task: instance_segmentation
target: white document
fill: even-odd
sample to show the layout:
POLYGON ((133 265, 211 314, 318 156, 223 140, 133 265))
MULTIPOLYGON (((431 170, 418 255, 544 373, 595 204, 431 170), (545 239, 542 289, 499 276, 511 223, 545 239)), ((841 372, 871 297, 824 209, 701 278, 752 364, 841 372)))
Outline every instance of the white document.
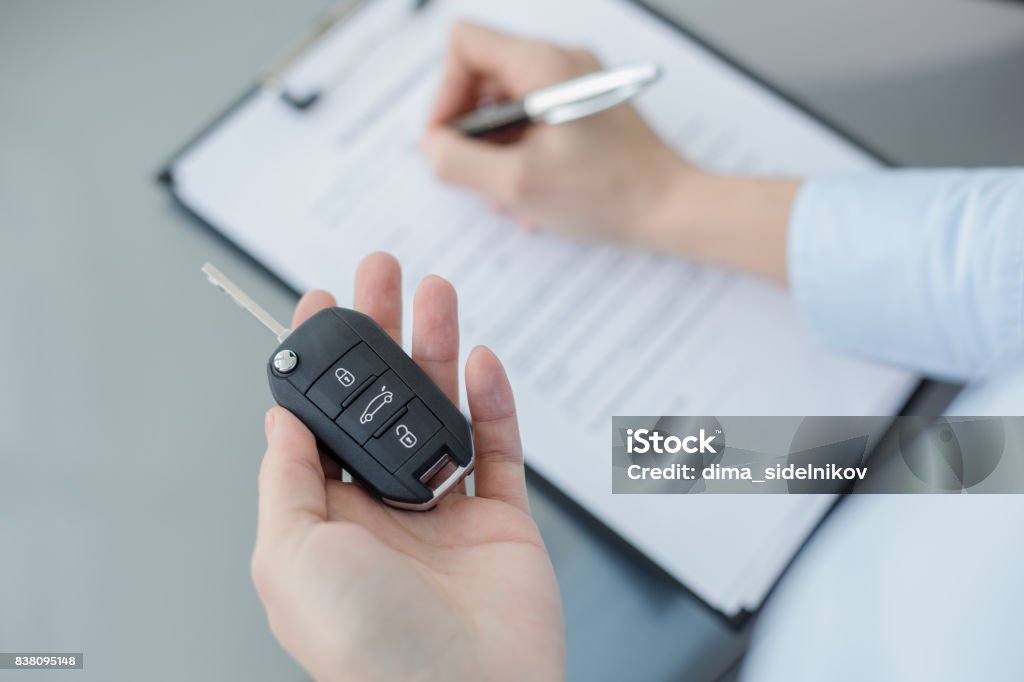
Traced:
POLYGON ((334 86, 310 110, 296 111, 270 90, 257 93, 193 146, 172 168, 178 198, 296 288, 327 287, 343 302, 351 300, 354 268, 372 250, 392 251, 403 263, 407 296, 423 276, 436 272, 459 287, 465 349, 488 343, 506 363, 517 395, 528 464, 714 607, 729 615, 756 608, 833 499, 829 496, 611 495, 611 415, 894 414, 916 382, 905 373, 824 352, 808 337, 785 291, 759 281, 671 258, 567 241, 550 233, 525 233, 467 193, 435 182, 417 149, 437 85, 448 27, 455 18, 470 18, 514 32, 592 48, 607 65, 656 60, 665 77, 635 102, 662 136, 697 164, 719 170, 798 175, 875 168, 873 159, 649 14, 623 0, 438 0, 423 12, 407 19, 408 1, 374 0, 354 17, 326 34, 287 75, 285 82, 300 90, 330 79, 334 86))

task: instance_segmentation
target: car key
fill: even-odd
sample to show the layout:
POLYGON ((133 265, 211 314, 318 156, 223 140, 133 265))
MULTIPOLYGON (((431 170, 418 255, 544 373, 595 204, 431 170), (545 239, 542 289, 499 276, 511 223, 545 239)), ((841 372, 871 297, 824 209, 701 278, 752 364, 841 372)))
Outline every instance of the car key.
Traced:
POLYGON ((473 470, 474 456, 470 427, 462 413, 373 319, 356 311, 338 307, 321 310, 293 331, 284 327, 209 262, 201 268, 211 283, 225 292, 275 334, 279 344, 268 360, 267 371, 271 392, 277 403, 297 416, 316 437, 323 450, 384 503, 397 508, 421 511, 429 510, 473 470))

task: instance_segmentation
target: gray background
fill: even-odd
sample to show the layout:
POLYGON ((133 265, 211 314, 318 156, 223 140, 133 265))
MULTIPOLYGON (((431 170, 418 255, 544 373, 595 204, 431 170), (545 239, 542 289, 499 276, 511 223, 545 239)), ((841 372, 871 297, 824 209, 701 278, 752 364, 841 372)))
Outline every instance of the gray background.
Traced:
MULTIPOLYGON (((153 178, 166 156, 252 84, 255 75, 301 36, 324 5, 323 0, 130 2, 126 0, 2 0, 0 21, 0 297, 6 327, 0 341, 4 388, 0 398, 0 650, 84 651, 89 665, 75 679, 210 679, 299 680, 303 675, 272 640, 247 576, 253 533, 256 471, 264 443, 259 423, 270 401, 262 366, 273 339, 204 284, 196 268, 207 259, 217 262, 281 319, 288 317, 294 298, 227 244, 173 207, 153 178)), ((824 1, 662 0, 662 6, 726 49, 905 164, 1007 164, 1024 160, 1024 11, 1014 5, 930 0, 824 1)), ((669 678, 710 679, 729 666, 744 643, 676 586, 644 567, 535 485, 532 499, 564 589, 572 679, 669 678)), ((35 680, 72 674, 32 672, 35 680)))

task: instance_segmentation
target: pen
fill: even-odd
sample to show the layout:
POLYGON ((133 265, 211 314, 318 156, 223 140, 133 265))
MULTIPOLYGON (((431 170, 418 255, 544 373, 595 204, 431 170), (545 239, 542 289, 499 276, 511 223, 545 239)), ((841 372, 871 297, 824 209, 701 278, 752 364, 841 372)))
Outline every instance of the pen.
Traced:
POLYGON ((595 114, 627 101, 659 78, 661 71, 658 65, 650 63, 596 72, 529 93, 522 99, 484 106, 454 120, 450 125, 470 137, 481 137, 510 128, 537 122, 556 124, 567 122, 595 114))

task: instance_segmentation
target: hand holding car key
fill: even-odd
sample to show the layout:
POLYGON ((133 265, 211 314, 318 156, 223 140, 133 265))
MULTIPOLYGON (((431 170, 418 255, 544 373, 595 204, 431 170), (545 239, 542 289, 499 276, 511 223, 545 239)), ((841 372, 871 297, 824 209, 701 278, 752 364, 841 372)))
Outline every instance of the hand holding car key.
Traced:
POLYGON ((209 262, 201 268, 210 280, 258 319, 276 335, 280 344, 272 355, 267 370, 272 392, 278 403, 292 412, 310 429, 326 452, 385 503, 398 508, 421 511, 430 510, 472 470, 474 460, 469 426, 453 404, 372 318, 353 310, 336 307, 322 309, 293 332, 286 329, 209 262), (451 463, 455 466, 432 488, 433 479, 451 463))
MULTIPOLYGON (((362 486, 337 480, 338 465, 319 454, 313 435, 291 412, 276 406, 266 416, 267 449, 259 476, 259 518, 252 576, 277 638, 315 679, 400 679, 399 671, 429 670, 439 679, 480 679, 499 669, 511 679, 545 679, 565 664, 558 588, 540 535, 529 514, 514 399, 501 363, 487 348, 476 348, 465 365, 465 385, 473 426, 475 496, 467 496, 456 486, 429 514, 412 513, 383 505, 362 486), (511 640, 529 648, 531 656, 521 656, 519 647, 505 647, 511 640), (367 655, 386 646, 386 655, 367 655)), ((419 285, 413 303, 412 359, 453 404, 458 402, 459 344, 456 294, 450 283, 430 276, 419 285)), ((397 261, 383 253, 364 258, 356 273, 354 308, 373 319, 395 341, 401 339, 401 275, 397 261)), ((325 292, 310 292, 299 301, 293 322, 297 334, 307 320, 337 303, 325 292)))

